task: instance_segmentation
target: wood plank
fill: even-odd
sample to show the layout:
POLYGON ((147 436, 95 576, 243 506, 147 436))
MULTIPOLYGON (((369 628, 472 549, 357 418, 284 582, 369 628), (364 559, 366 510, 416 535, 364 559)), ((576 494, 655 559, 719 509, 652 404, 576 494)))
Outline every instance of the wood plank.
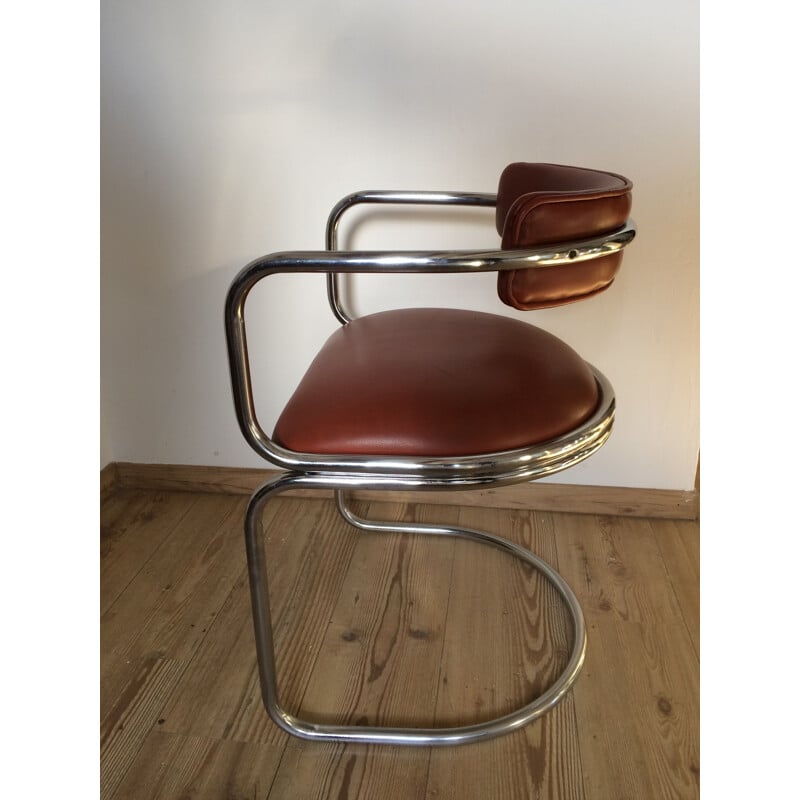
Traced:
POLYGON ((130 679, 111 707, 107 709, 101 723, 100 792, 102 800, 110 800, 119 784, 132 763, 147 733, 155 726, 165 703, 187 664, 178 661, 151 656, 138 662, 130 679))
POLYGON ((192 549, 187 552, 186 570, 174 579, 170 590, 162 593, 157 609, 143 625, 127 654, 159 650, 173 658, 190 660, 230 594, 236 579, 245 567, 245 557, 242 531, 246 502, 242 497, 231 504, 230 513, 213 530, 213 536, 206 542, 195 532, 192 549))
MULTIPOLYGON (((138 560, 140 539, 145 539, 149 524, 158 527, 156 520, 180 518, 130 583, 129 588, 101 617, 101 711, 110 704, 123 685, 130 679, 130 673, 142 657, 189 658, 203 632, 205 614, 215 614, 230 591, 231 577, 223 578, 223 583, 209 592, 197 585, 207 573, 206 567, 223 548, 226 539, 231 539, 232 528, 223 526, 236 509, 242 511, 244 500, 206 495, 191 496, 174 493, 163 514, 157 515, 144 528, 129 531, 125 541, 138 560), (183 606, 198 593, 201 599, 199 617, 183 606)), ((236 572, 241 570, 242 559, 238 558, 236 572)))
POLYGON ((310 743, 306 746, 297 746, 292 742, 286 748, 270 794, 270 800, 325 800, 329 798, 356 799, 406 800, 424 797, 429 749, 401 747, 310 743))
POLYGON ((650 525, 664 561, 665 566, 680 606, 683 618, 698 658, 700 651, 700 540, 699 523, 687 521, 651 520, 650 525))
POLYGON ((100 553, 101 561, 106 556, 111 545, 122 538, 125 532, 137 520, 140 510, 149 500, 154 492, 137 490, 118 490, 109 494, 101 501, 100 510, 100 553))
MULTIPOLYGON (((297 711, 325 632, 325 626, 336 603, 357 538, 336 512, 332 501, 311 501, 280 497, 268 504, 265 513, 266 534, 265 538, 279 686, 282 702, 289 711, 297 711)), ((164 730, 189 735, 269 743, 283 743, 287 736, 270 721, 263 707, 257 672, 247 574, 245 570, 237 579, 231 594, 193 660, 191 666, 165 713, 164 730)))
POLYGON ((214 515, 205 516, 210 535, 193 527, 191 523, 176 531, 176 552, 182 538, 185 546, 183 569, 160 573, 161 583, 169 587, 154 597, 151 607, 143 614, 142 599, 149 582, 133 586, 138 601, 132 606, 122 601, 103 621, 103 641, 106 646, 101 671, 101 701, 105 706, 138 661, 154 654, 187 662, 192 658, 227 599, 236 580, 244 570, 245 558, 242 537, 242 526, 246 502, 244 498, 226 498, 224 505, 231 509, 218 525, 214 515), (138 625, 131 620, 140 617, 138 625))
POLYGON ((595 611, 623 620, 657 626, 668 620, 682 621, 682 612, 669 580, 659 549, 649 525, 622 517, 566 515, 554 513, 553 518, 557 533, 558 557, 562 575, 567 578, 583 606, 584 612, 595 611))
MULTIPOLYGON (((413 727, 433 725, 454 542, 450 539, 406 534, 357 532, 357 543, 307 689, 303 697, 301 714, 306 719, 328 723, 382 725, 413 727)), ((375 748, 356 745, 329 745, 301 742, 288 749, 275 780, 273 795, 280 798, 341 797, 357 796, 391 798, 424 797, 428 771, 428 751, 396 747, 380 748, 381 758, 374 758, 375 748)), ((390 521, 457 523, 458 510, 453 508, 420 508, 376 503, 355 510, 371 519, 390 521)))
MULTIPOLYGON (((342 588, 342 593, 332 615, 311 680, 303 698, 303 709, 321 721, 345 723, 358 719, 372 725, 432 725, 452 564, 453 540, 430 536, 358 532, 356 545, 342 588)), ((431 516, 413 507, 375 503, 368 508, 368 517, 388 521, 426 522, 431 516)), ((458 510, 449 508, 435 520, 457 522, 458 510)))
POLYGON ((573 690, 580 740, 582 769, 587 798, 688 800, 699 797, 699 666, 685 627, 673 621, 654 625, 622 620, 590 611, 590 639, 584 671, 573 690))
POLYGON ((149 493, 123 491, 117 492, 101 506, 101 550, 100 573, 101 581, 100 604, 101 615, 108 610, 153 554, 169 536, 180 521, 188 512, 196 500, 196 495, 169 493, 149 493), (124 507, 117 512, 120 502, 124 507))
MULTIPOLYGON (((564 512, 662 518, 698 519, 699 491, 668 490, 529 482, 498 488, 467 491, 427 491, 423 493, 357 491, 353 495, 354 499, 372 502, 443 504, 450 505, 564 512)), ((119 486, 139 489, 250 494, 260 485, 277 474, 277 470, 185 465, 118 463, 119 486)), ((326 497, 327 493, 321 490, 304 490, 294 495, 300 497, 326 497)))
MULTIPOLYGON (((568 615, 557 593, 536 571, 508 555, 475 543, 459 541, 456 545, 442 674, 436 706, 437 724, 464 724, 480 721, 513 710, 544 691, 565 664, 572 641, 568 615)), ((433 749, 426 798, 584 798, 573 704, 570 696, 543 718, 511 734, 487 742, 450 749, 433 749), (500 769, 486 769, 489 764, 503 765, 500 769)), ((488 509, 463 509, 460 514, 461 525, 495 532, 536 552, 552 565, 557 565, 552 521, 550 515, 518 512, 500 514, 488 509)))
POLYGON ((554 515, 561 571, 579 597, 585 612, 589 639, 585 667, 573 690, 586 797, 596 798, 695 798, 699 791, 699 665, 683 619, 682 612, 650 525, 622 519, 554 515))
POLYGON ((115 793, 114 800, 175 800, 180 797, 195 800, 233 800, 237 798, 267 798, 283 748, 270 745, 214 740, 183 736, 152 730, 115 793))
MULTIPOLYGON (((240 741, 248 741, 248 736, 230 737, 230 732, 241 715, 261 709, 261 701, 256 679, 255 645, 253 639, 246 570, 237 577, 230 594, 206 636, 200 644, 188 670, 164 710, 162 728, 164 732, 215 739, 234 738, 240 741)), ((266 741, 267 736, 252 740, 266 741)))

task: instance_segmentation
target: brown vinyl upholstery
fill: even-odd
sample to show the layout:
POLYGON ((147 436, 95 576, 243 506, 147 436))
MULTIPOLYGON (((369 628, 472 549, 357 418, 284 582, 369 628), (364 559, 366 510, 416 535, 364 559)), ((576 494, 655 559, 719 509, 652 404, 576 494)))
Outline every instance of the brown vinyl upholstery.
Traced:
MULTIPOLYGON (((630 213, 632 184, 628 179, 613 173, 561 165, 517 162, 508 166, 501 175, 497 196, 496 221, 504 250, 521 249, 591 237, 611 232, 624 225, 630 213)), ((621 252, 593 260, 561 266, 498 272, 498 295, 504 303, 522 310, 545 308, 584 299, 608 288, 619 270, 622 256, 621 252)))
POLYGON ((598 402, 598 386, 588 366, 568 345, 549 333, 518 320, 481 312, 446 309, 406 309, 377 313, 354 320, 332 334, 300 382, 273 430, 275 442, 291 450, 308 453, 413 456, 448 456, 499 452, 544 442, 576 428, 594 412, 598 402))

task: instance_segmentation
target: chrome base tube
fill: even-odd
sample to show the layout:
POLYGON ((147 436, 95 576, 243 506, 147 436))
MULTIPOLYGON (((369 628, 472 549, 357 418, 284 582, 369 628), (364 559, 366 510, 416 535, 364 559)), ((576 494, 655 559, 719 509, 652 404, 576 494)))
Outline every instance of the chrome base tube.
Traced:
POLYGON ((319 741, 351 741, 380 744, 435 746, 463 744, 493 738, 513 731, 535 720, 550 710, 563 698, 578 676, 584 660, 586 641, 585 621, 578 600, 566 582, 550 565, 528 550, 499 536, 463 527, 367 521, 356 516, 346 505, 344 491, 349 487, 376 489, 407 489, 420 487, 407 485, 403 479, 378 477, 368 480, 361 476, 311 475, 294 472, 282 475, 266 483, 255 492, 247 509, 245 527, 248 567, 259 672, 263 702, 270 716, 279 727, 297 737, 319 741), (264 547, 262 518, 265 503, 274 496, 288 490, 309 487, 333 489, 338 511, 352 525, 363 531, 453 536, 491 545, 529 564, 554 586, 564 601, 571 617, 573 630, 573 646, 567 665, 547 691, 515 711, 491 720, 471 725, 446 728, 400 728, 320 724, 303 720, 291 714, 281 707, 278 694, 264 547))

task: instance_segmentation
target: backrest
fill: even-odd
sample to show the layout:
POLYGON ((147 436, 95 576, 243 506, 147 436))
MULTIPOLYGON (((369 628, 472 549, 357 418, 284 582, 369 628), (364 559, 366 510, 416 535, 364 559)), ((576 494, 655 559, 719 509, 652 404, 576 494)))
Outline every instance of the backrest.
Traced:
MULTIPOLYGON (((517 162, 509 165, 502 173, 497 193, 496 222, 504 250, 529 248, 571 240, 585 239, 611 232, 625 224, 630 213, 632 184, 627 178, 613 173, 561 165, 517 162)), ((622 251, 605 256, 568 265, 498 272, 498 295, 504 303, 522 310, 552 307, 587 298, 604 290, 612 283, 620 267, 622 251)))

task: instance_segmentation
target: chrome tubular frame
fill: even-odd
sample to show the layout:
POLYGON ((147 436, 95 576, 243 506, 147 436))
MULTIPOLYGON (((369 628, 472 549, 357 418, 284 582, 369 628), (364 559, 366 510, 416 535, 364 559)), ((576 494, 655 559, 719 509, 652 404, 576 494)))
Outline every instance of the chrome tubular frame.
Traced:
POLYGON ((251 498, 245 520, 245 535, 259 674, 264 705, 275 723, 291 734, 308 739, 420 745, 446 745, 478 741, 508 733, 538 718, 560 701, 576 679, 583 662, 586 643, 585 623, 577 598, 561 576, 543 560, 519 545, 487 533, 460 527, 374 522, 361 519, 346 507, 344 492, 349 489, 408 490, 470 489, 531 480, 563 470, 587 458, 606 442, 613 424, 615 404, 613 387, 600 371, 592 367, 600 391, 597 411, 578 428, 551 441, 510 451, 461 457, 418 458, 300 453, 281 447, 264 432, 256 416, 249 365, 245 324, 245 302, 250 291, 260 280, 277 273, 327 273, 328 299, 334 314, 343 325, 352 321, 341 302, 336 283, 337 273, 468 273, 564 266, 604 256, 626 247, 636 235, 632 220, 618 230, 600 237, 523 250, 393 252, 381 251, 336 251, 338 222, 346 210, 360 203, 460 205, 494 207, 497 196, 470 192, 356 192, 340 200, 329 216, 326 235, 327 251, 277 253, 256 259, 242 269, 232 283, 226 299, 225 322, 234 401, 239 425, 246 440, 260 456, 289 471, 262 485, 251 498), (332 489, 338 510, 350 524, 363 531, 455 536, 491 545, 530 564, 560 592, 572 620, 573 646, 567 665, 546 693, 511 713, 479 724, 449 728, 403 728, 327 725, 303 721, 279 706, 262 525, 263 507, 268 500, 284 491, 311 487, 332 489))
MULTIPOLYGON (((338 251, 338 226, 342 217, 347 210, 358 204, 427 205, 451 205, 495 208, 496 204, 496 194, 457 192, 419 192, 374 190, 353 193, 345 197, 336 204, 329 215, 326 230, 326 250, 331 251, 338 251)), ((327 277, 328 300, 335 317, 343 324, 353 320, 342 305, 335 272, 330 272, 327 277)))
POLYGON ((493 738, 513 731, 533 721, 553 708, 564 696, 577 678, 584 660, 586 645, 585 622, 578 600, 566 582, 550 565, 528 550, 503 538, 476 530, 452 526, 371 522, 358 518, 345 505, 342 487, 378 489, 407 489, 405 482, 387 478, 360 479, 293 473, 286 473, 261 486, 252 497, 246 514, 245 531, 252 605, 262 698, 270 717, 281 729, 301 738, 320 741, 351 741, 380 744, 438 746, 463 744, 493 738), (404 728, 372 726, 321 724, 303 720, 285 710, 280 704, 277 683, 262 522, 264 505, 270 498, 287 490, 311 487, 334 489, 338 510, 350 524, 364 531, 408 533, 458 537, 494 546, 534 567, 561 595, 571 616, 573 635, 572 649, 567 663, 559 676, 546 692, 517 710, 497 718, 476 724, 447 728, 404 728))
POLYGON ((237 275, 230 288, 226 299, 225 320, 234 399, 238 421, 245 439, 258 454, 280 467, 291 470, 366 474, 403 475, 411 479, 451 479, 456 486, 463 477, 481 476, 490 481, 525 480, 553 473, 574 464, 578 453, 603 441, 609 431, 614 409, 613 389, 598 370, 593 368, 600 387, 601 399, 596 414, 576 431, 542 445, 499 453, 453 458, 388 458, 344 455, 326 456, 290 451, 273 442, 259 424, 255 409, 247 353, 245 305, 248 294, 260 280, 277 273, 475 273, 562 265, 567 269, 570 264, 601 257, 620 250, 629 244, 635 236, 635 227, 630 220, 622 229, 604 236, 534 249, 506 251, 406 252, 362 251, 323 252, 318 251, 277 253, 254 260, 237 275))

